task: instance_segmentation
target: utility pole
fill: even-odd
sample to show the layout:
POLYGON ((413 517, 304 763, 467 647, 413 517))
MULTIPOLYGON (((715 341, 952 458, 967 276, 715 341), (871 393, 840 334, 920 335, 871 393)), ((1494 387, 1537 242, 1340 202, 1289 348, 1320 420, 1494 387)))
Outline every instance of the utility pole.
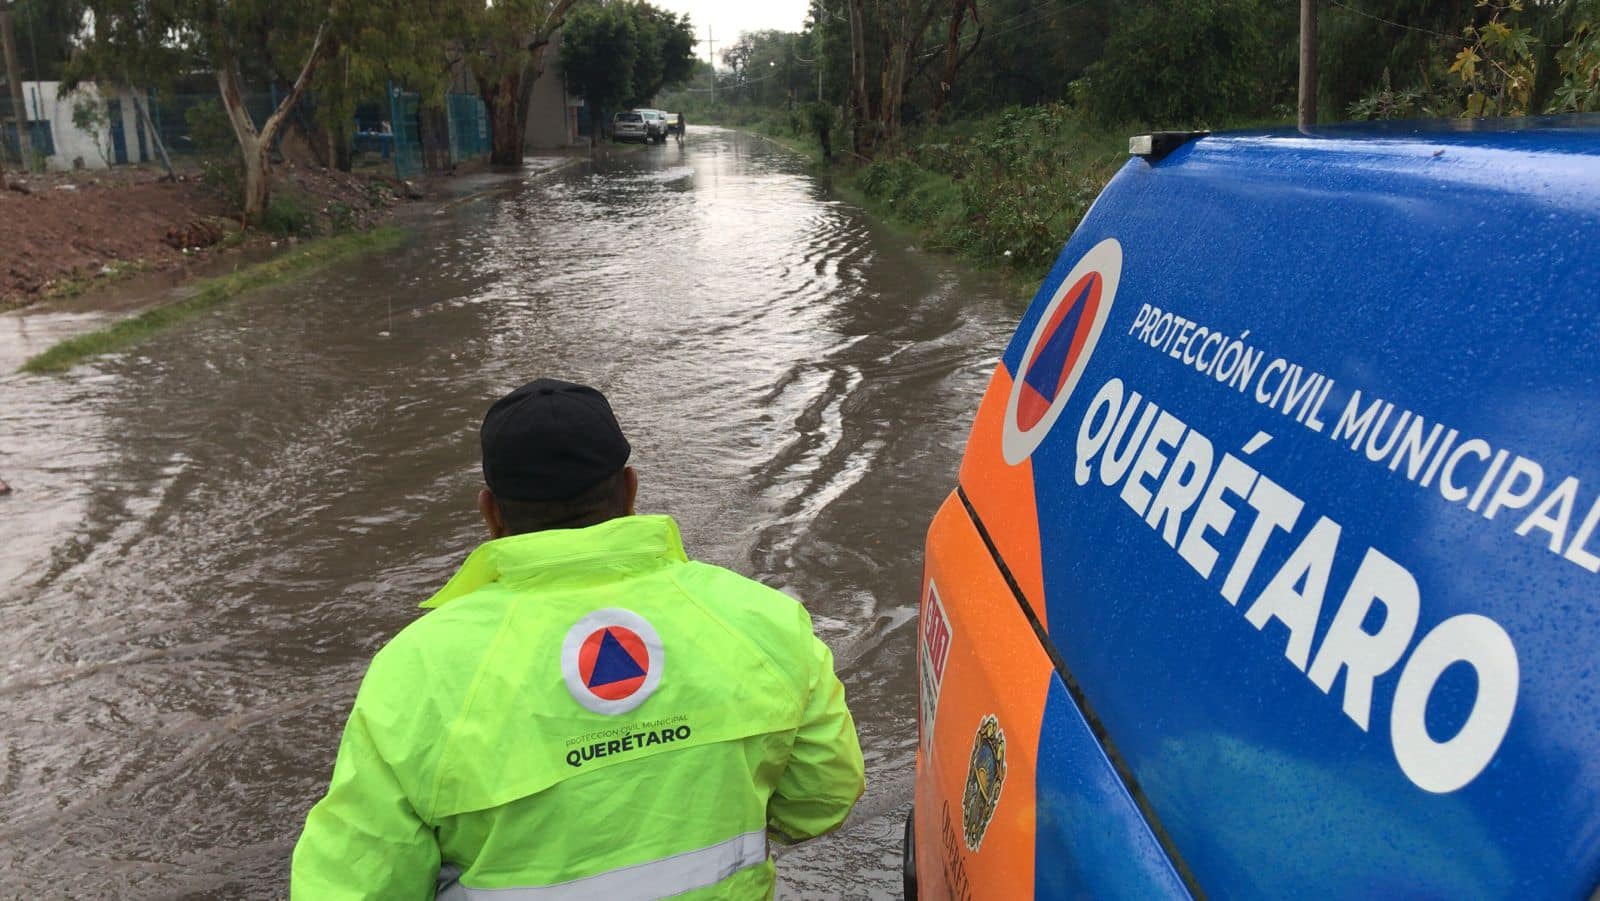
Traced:
POLYGON ((1311 128, 1317 122, 1318 58, 1318 17, 1317 0, 1300 0, 1300 47, 1298 97, 1298 127, 1303 130, 1311 128))
POLYGON ((715 107, 716 99, 716 86, 717 76, 715 62, 715 43, 711 26, 708 23, 707 30, 708 54, 711 67, 711 96, 712 106, 715 107))
POLYGON ((31 170, 33 155, 28 127, 28 118, 17 59, 11 17, 11 3, 7 0, 0 0, 0 48, 3 52, 13 111, 17 129, 21 166, 24 171, 31 170))

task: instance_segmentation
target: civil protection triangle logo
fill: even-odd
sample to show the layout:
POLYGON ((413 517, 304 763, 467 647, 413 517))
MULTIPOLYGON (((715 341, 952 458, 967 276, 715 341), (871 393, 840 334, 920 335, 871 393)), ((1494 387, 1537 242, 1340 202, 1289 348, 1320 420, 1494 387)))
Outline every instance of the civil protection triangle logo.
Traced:
POLYGON ((1034 328, 1013 381, 1003 422, 1002 451, 1006 463, 1014 466, 1028 458, 1048 434, 1081 377, 1109 315, 1119 284, 1123 258, 1120 242, 1109 237, 1092 247, 1061 281, 1034 328))
POLYGON ((658 634, 647 620, 632 611, 620 608, 605 608, 586 615, 569 629, 563 642, 561 663, 565 684, 575 701, 589 711, 605 715, 618 715, 636 709, 658 688, 664 667, 664 650, 658 634))

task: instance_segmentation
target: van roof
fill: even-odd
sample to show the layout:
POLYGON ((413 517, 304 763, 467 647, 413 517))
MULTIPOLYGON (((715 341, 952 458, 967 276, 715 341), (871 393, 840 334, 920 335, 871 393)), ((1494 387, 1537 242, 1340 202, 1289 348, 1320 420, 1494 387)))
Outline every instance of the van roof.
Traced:
POLYGON ((1257 144, 1280 152, 1335 153, 1356 149, 1391 148, 1399 155, 1419 146, 1476 148, 1524 153, 1549 153, 1600 156, 1600 113, 1581 114, 1469 120, 1457 119, 1405 120, 1354 122, 1320 125, 1304 130, 1289 127, 1224 131, 1204 135, 1211 140, 1257 144))

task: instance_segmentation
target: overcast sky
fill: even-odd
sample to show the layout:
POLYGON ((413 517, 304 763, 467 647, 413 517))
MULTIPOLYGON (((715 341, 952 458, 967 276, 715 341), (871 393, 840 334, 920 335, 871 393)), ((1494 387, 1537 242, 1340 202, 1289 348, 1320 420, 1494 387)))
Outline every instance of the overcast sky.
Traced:
POLYGON ((695 50, 704 59, 712 58, 706 43, 707 25, 711 27, 719 53, 737 39, 740 33, 771 29, 787 31, 799 31, 803 25, 809 5, 808 0, 653 0, 657 6, 679 13, 688 13, 700 40, 695 50))

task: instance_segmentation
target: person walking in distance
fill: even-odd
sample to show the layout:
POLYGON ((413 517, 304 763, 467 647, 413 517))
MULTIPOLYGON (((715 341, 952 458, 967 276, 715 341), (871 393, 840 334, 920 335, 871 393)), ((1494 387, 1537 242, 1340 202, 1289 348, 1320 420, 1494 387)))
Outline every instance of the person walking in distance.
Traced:
POLYGON ((291 897, 307 899, 764 898, 776 883, 768 842, 805 840, 838 828, 864 789, 863 758, 829 648, 814 635, 809 614, 798 601, 730 571, 688 559, 672 518, 635 513, 638 474, 627 463, 632 450, 603 394, 591 387, 545 378, 520 387, 491 405, 480 429, 485 486, 477 503, 490 537, 423 607, 430 609, 376 654, 361 684, 341 741, 328 792, 309 812, 291 863, 291 897))
POLYGON ((686 122, 684 114, 680 111, 677 115, 677 131, 676 131, 678 143, 681 145, 685 139, 686 131, 686 122))

